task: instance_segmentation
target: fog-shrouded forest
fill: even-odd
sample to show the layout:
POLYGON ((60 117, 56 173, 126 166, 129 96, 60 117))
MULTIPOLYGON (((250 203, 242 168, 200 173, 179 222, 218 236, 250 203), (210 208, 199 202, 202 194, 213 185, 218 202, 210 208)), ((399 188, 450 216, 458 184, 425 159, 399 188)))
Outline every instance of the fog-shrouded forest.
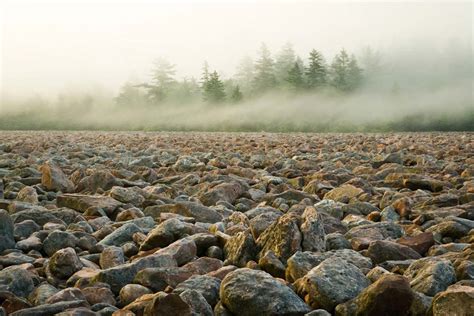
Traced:
MULTIPOLYGON (((474 130, 473 71, 472 43, 451 38, 436 46, 428 41, 409 41, 397 43, 389 48, 378 48, 377 42, 350 49, 342 45, 330 55, 322 42, 315 37, 313 48, 297 51, 292 42, 281 39, 278 47, 269 48, 263 41, 237 58, 231 47, 222 57, 209 52, 209 58, 195 59, 190 55, 193 69, 200 69, 198 74, 185 71, 190 68, 187 60, 185 70, 169 56, 156 55, 146 68, 146 74, 123 81, 114 88, 99 86, 59 90, 49 94, 35 93, 36 89, 26 89, 21 97, 4 94, 2 99, 0 129, 184 130, 235 131, 312 131, 317 132, 338 131, 393 131, 474 130), (230 61, 240 58, 235 67, 222 71, 222 63, 226 58, 230 61)), ((312 31, 302 29, 301 33, 312 31)))

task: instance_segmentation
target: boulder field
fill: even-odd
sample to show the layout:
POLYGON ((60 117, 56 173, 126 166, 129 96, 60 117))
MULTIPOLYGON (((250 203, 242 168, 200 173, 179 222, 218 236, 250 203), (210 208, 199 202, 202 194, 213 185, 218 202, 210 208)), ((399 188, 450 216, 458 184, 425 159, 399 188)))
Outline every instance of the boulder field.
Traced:
POLYGON ((337 134, 66 132, 19 132, 0 132, 0 316, 53 315, 71 316, 194 315, 320 315, 357 316, 406 315, 420 316, 473 315, 474 305, 474 133, 337 134))

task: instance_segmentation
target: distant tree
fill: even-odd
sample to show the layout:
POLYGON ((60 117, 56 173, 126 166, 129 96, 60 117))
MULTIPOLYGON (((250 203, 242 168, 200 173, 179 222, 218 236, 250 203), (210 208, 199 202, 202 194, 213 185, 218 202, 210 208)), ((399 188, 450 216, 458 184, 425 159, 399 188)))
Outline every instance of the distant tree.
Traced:
POLYGON ((288 73, 293 67, 296 60, 295 52, 291 43, 286 43, 281 49, 276 57, 275 66, 275 74, 277 82, 284 85, 287 83, 287 79, 288 73))
POLYGON ((391 94, 395 96, 399 96, 400 94, 400 89, 401 91, 399 83, 396 81, 395 81, 392 86, 391 90, 391 94))
POLYGON ((362 79, 362 69, 358 65, 357 61, 354 55, 350 57, 344 49, 342 49, 339 54, 336 55, 333 62, 331 66, 332 76, 331 82, 333 86, 342 91, 350 91, 360 86, 362 79))
POLYGON ((234 77, 235 83, 236 81, 243 93, 248 94, 252 91, 252 82, 255 75, 255 70, 253 60, 249 56, 245 56, 239 63, 236 70, 234 77))
POLYGON ((240 89, 239 85, 236 85, 233 90, 230 98, 232 102, 236 103, 240 102, 243 98, 243 95, 240 89))
POLYGON ((342 49, 339 54, 336 55, 331 65, 331 84, 338 89, 344 91, 350 91, 349 78, 349 66, 350 60, 349 56, 346 51, 342 49))
POLYGON ((309 60, 309 64, 306 70, 306 75, 308 87, 312 89, 315 88, 320 87, 326 84, 327 80, 327 73, 328 71, 325 62, 324 58, 321 53, 314 49, 310 53, 309 60))
POLYGON ((127 81, 121 88, 118 95, 115 99, 116 104, 121 106, 128 107, 134 107, 138 106, 145 105, 147 100, 142 90, 140 90, 139 86, 133 84, 127 81))
POLYGON ((380 73, 382 69, 383 65, 382 64, 382 56, 380 52, 373 49, 369 46, 367 46, 363 51, 361 57, 360 56, 361 64, 364 69, 364 73, 369 77, 371 77, 380 73))
POLYGON ((174 78, 175 72, 175 65, 169 63, 166 59, 162 58, 157 58, 154 63, 154 67, 152 71, 152 77, 151 84, 146 84, 142 86, 148 89, 148 95, 152 102, 160 102, 164 100, 169 92, 170 88, 177 82, 174 78))
POLYGON ((200 83, 203 90, 209 79, 209 65, 207 61, 204 61, 202 69, 202 74, 200 83))
POLYGON ((269 90, 275 87, 276 79, 274 73, 274 62, 272 58, 269 50, 266 45, 262 43, 259 53, 259 57, 255 64, 255 76, 253 80, 253 88, 256 93, 261 93, 269 90))
POLYGON ((226 94, 225 96, 224 85, 222 81, 221 81, 217 72, 218 71, 215 71, 211 73, 210 72, 208 80, 205 84, 204 89, 204 100, 207 102, 212 103, 216 103, 224 101, 226 94))
POLYGON ((183 80, 175 84, 173 89, 170 92, 168 98, 172 101, 179 103, 185 103, 190 102, 199 98, 201 93, 201 87, 197 82, 195 78, 183 78, 183 80))
POLYGON ((351 54, 351 56, 348 67, 348 80, 349 90, 353 90, 357 88, 361 85, 363 77, 362 76, 362 70, 359 66, 355 56, 351 54))
POLYGON ((299 63, 295 61, 293 66, 288 72, 286 80, 289 84, 292 89, 295 90, 299 90, 303 88, 305 84, 303 74, 302 68, 300 67, 299 63))

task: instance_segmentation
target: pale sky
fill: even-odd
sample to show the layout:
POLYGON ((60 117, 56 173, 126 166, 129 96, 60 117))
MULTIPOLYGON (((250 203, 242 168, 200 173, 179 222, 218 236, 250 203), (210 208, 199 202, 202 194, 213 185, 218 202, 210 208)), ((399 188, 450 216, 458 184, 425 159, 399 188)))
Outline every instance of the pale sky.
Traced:
POLYGON ((453 39, 472 46, 473 6, 471 1, 400 1, 396 2, 374 1, 367 2, 353 1, 183 1, 114 1, 108 0, 86 1, 0 1, 1 88, 3 94, 10 96, 32 94, 53 95, 68 89, 86 89, 97 86, 114 91, 128 79, 147 80, 153 59, 162 56, 177 65, 178 77, 191 76, 199 77, 203 61, 207 59, 211 67, 228 76, 232 75, 239 60, 246 55, 253 56, 263 40, 274 53, 288 41, 294 44, 295 51, 304 58, 313 47, 330 57, 342 47, 354 52, 367 45, 386 51, 409 45, 427 43, 435 47, 446 45, 453 39))

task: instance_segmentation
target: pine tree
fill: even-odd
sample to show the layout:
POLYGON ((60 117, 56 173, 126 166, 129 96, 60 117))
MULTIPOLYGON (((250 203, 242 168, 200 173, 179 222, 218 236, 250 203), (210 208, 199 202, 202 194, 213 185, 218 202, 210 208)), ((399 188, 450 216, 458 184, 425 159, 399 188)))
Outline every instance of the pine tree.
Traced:
POLYGON ((269 50, 266 45, 262 43, 259 54, 260 56, 255 65, 255 76, 253 81, 254 85, 254 91, 257 93, 262 93, 274 88, 276 83, 276 79, 274 73, 274 63, 269 50))
POLYGON ((253 60, 249 56, 245 56, 240 62, 237 67, 235 76, 234 77, 239 86, 241 91, 246 94, 250 93, 252 89, 252 81, 255 76, 255 72, 253 60))
POLYGON ((212 103, 216 103, 224 101, 225 97, 224 85, 222 81, 221 81, 217 72, 218 71, 215 71, 211 73, 210 72, 208 80, 204 87, 204 101, 212 103))
POLYGON ((142 92, 139 85, 134 85, 130 82, 126 82, 121 88, 119 94, 115 99, 116 105, 125 106, 130 106, 134 107, 141 106, 146 104, 146 99, 142 92))
POLYGON ((205 85, 206 85, 209 79, 209 65, 207 61, 204 61, 204 63, 202 69, 202 75, 200 83, 203 90, 205 89, 205 85))
POLYGON ((290 87, 294 90, 299 90, 303 88, 304 86, 304 82, 303 73, 300 66, 298 62, 294 62, 293 66, 288 72, 286 81, 289 83, 290 87))
POLYGON ((243 98, 243 97, 242 91, 241 93, 239 85, 236 85, 233 90, 231 96, 231 98, 232 102, 236 103, 240 102, 243 98))
POLYGON ((148 89, 148 96, 152 102, 159 102, 165 99, 170 89, 176 82, 174 78, 175 72, 175 65, 171 64, 167 60, 162 58, 158 58, 154 63, 154 67, 152 71, 152 84, 146 85, 148 89))
POLYGON ((358 65, 358 63, 354 55, 351 55, 350 61, 348 67, 348 78, 349 90, 353 90, 357 88, 361 85, 362 81, 362 70, 358 65))
POLYGON ((327 81, 327 69, 325 63, 324 58, 321 53, 313 49, 310 53, 308 69, 307 67, 306 72, 307 82, 309 88, 315 88, 320 87, 325 85, 327 81))
POLYGON ((339 54, 336 55, 332 64, 331 65, 332 76, 331 83, 333 86, 342 91, 350 91, 349 78, 349 66, 350 60, 349 56, 346 51, 342 49, 339 54))
POLYGON ((364 69, 364 73, 369 77, 375 76, 381 73, 383 67, 382 62, 382 54, 378 51, 374 50, 369 46, 367 46, 363 51, 360 59, 362 65, 364 69))
POLYGON ((288 73, 293 67, 296 60, 295 52, 291 43, 286 43, 282 48, 276 58, 275 65, 275 73, 276 79, 279 84, 287 84, 287 79, 288 73))

